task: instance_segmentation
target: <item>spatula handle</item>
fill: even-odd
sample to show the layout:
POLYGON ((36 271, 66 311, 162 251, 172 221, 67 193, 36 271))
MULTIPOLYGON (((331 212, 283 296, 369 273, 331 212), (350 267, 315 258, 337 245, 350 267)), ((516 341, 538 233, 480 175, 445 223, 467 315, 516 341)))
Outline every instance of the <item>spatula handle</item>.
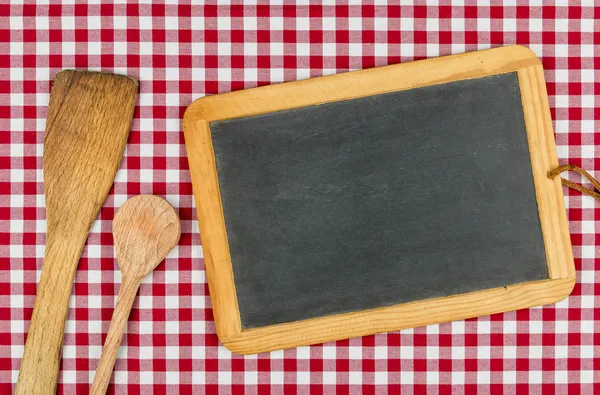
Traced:
POLYGON ((87 233, 76 236, 54 237, 55 233, 49 232, 47 238, 45 256, 31 320, 18 379, 15 390, 15 395, 34 395, 55 394, 59 371, 62 345, 71 289, 78 262, 87 238, 87 233))
POLYGON ((108 387, 116 359, 118 350, 120 346, 123 334, 127 325, 129 315, 139 287, 141 279, 133 277, 124 276, 120 288, 117 303, 112 316, 111 322, 96 371, 93 383, 90 392, 91 395, 104 395, 108 387))

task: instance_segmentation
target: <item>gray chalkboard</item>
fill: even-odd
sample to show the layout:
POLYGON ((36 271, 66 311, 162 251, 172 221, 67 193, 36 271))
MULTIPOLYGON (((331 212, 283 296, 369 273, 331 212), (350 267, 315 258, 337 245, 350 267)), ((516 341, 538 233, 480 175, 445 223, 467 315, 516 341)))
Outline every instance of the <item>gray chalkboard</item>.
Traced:
POLYGON ((535 196, 517 73, 499 75, 218 122, 210 123, 242 325, 249 328, 468 292, 547 278, 548 273, 535 196))

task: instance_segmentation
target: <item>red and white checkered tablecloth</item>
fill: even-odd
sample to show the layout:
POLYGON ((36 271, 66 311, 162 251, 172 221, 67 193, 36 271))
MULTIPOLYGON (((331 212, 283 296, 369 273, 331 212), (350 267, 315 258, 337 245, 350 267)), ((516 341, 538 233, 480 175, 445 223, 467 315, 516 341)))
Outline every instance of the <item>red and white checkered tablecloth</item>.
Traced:
POLYGON ((543 60, 560 161, 579 165, 590 171, 600 170, 600 4, 597 0, 549 2, 494 1, 492 6, 480 6, 474 1, 443 1, 439 7, 428 1, 416 6, 326 1, 326 6, 304 0, 299 4, 254 0, 251 5, 188 4, 175 1, 153 4, 89 4, 73 1, 0 5, 0 394, 11 393, 17 377, 44 254, 45 224, 42 164, 43 136, 51 81, 56 72, 69 67, 129 74, 140 81, 140 95, 129 143, 113 188, 92 228, 77 274, 66 325, 59 393, 88 393, 121 281, 112 244, 111 221, 116 210, 126 199, 142 192, 163 196, 177 208, 182 220, 182 237, 178 248, 142 284, 117 361, 110 392, 135 394, 272 393, 465 393, 600 393, 600 237, 600 202, 568 190, 566 196, 578 281, 571 297, 555 305, 254 356, 233 355, 217 343, 180 120, 187 105, 203 95, 503 45, 520 44, 530 47, 543 60))

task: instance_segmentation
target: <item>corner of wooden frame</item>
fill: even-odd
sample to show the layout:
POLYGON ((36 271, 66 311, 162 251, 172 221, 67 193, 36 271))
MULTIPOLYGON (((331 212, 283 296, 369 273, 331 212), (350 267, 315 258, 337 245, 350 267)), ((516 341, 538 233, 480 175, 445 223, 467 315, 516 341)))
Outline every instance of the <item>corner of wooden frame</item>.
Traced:
POLYGON ((576 284, 576 275, 572 274, 574 275, 557 279, 551 281, 559 281, 564 285, 561 292, 557 292, 553 300, 546 304, 552 304, 557 303, 567 298, 572 292, 576 284))

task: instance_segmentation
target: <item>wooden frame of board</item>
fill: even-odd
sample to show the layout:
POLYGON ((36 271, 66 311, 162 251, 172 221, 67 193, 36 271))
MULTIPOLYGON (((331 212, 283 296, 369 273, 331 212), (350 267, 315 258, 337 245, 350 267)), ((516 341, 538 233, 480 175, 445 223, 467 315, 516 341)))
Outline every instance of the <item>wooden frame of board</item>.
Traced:
POLYGON ((257 88, 200 98, 188 107, 182 121, 204 252, 207 277, 218 336, 225 347, 237 353, 247 354, 312 344, 491 314, 557 302, 569 295, 575 285, 575 270, 560 177, 549 180, 546 173, 558 166, 558 162, 542 66, 534 53, 525 47, 511 46, 370 69, 257 88), (254 115, 461 80, 517 71, 518 75, 537 201, 550 279, 384 307, 250 329, 242 329, 211 137, 210 122, 254 115))

